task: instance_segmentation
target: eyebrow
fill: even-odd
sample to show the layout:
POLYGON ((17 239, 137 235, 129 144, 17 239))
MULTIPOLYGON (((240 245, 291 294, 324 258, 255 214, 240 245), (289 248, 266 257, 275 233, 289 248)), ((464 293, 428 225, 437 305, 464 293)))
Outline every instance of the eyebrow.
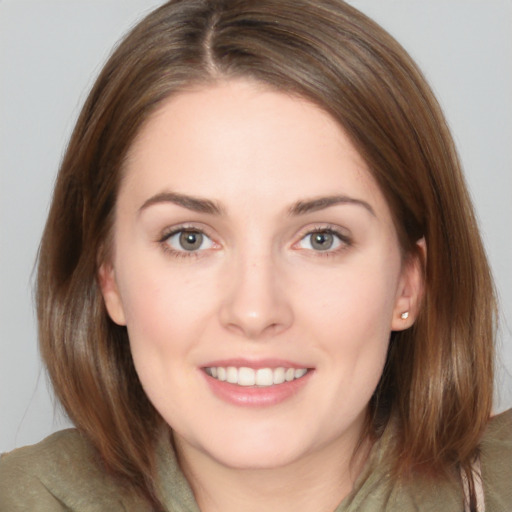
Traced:
POLYGON ((376 216, 375 212, 369 203, 365 201, 347 196, 341 195, 334 196, 331 196, 315 198, 310 200, 296 202, 289 210, 289 214, 293 216, 302 215, 318 211, 337 205, 351 204, 363 207, 373 216, 376 216))
POLYGON ((223 215, 224 211, 222 207, 213 201, 173 192, 161 192, 147 199, 139 209, 139 213, 153 205, 164 203, 171 203, 195 212, 216 215, 223 215))
MULTIPOLYGON (((224 210, 220 205, 213 201, 174 192, 161 192, 147 199, 139 209, 139 213, 153 205, 164 203, 171 203, 195 212, 213 215, 224 215, 224 210)), ((376 216, 374 211, 370 204, 365 201, 342 195, 315 198, 310 200, 298 201, 289 208, 288 213, 292 216, 297 216, 315 212, 337 205, 352 204, 360 206, 366 209, 371 215, 376 216)))

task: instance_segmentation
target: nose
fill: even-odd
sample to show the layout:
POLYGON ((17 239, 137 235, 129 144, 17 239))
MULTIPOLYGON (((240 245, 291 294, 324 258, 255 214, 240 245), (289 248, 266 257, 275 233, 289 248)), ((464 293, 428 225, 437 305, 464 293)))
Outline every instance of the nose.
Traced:
POLYGON ((293 322, 293 309, 284 285, 283 274, 274 262, 271 255, 259 257, 245 258, 241 257, 231 263, 222 284, 220 313, 220 321, 226 329, 252 340, 258 340, 277 335, 288 329, 293 322))

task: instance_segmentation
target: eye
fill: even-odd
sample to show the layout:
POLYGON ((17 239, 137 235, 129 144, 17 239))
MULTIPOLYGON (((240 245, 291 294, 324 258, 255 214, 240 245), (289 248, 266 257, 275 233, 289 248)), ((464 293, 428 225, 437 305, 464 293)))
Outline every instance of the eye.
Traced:
POLYGON ((323 252, 336 250, 344 244, 348 244, 346 238, 329 229, 319 230, 309 233, 300 240, 298 244, 300 248, 323 252))
POLYGON ((201 250, 209 249, 213 247, 213 241, 206 235, 200 231, 196 230, 182 229, 183 230, 176 231, 167 236, 164 241, 172 250, 182 252, 195 252, 201 250))

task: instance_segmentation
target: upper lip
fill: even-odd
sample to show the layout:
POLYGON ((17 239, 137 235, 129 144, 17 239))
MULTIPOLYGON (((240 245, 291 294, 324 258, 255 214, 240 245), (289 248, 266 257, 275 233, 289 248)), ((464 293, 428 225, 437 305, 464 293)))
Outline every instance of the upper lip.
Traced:
POLYGON ((236 368, 245 367, 255 369, 255 370, 263 368, 277 368, 281 367, 299 369, 312 367, 309 365, 283 359, 268 358, 262 359, 255 359, 235 358, 233 359, 229 359, 215 360, 202 365, 203 368, 220 367, 238 367, 236 368))

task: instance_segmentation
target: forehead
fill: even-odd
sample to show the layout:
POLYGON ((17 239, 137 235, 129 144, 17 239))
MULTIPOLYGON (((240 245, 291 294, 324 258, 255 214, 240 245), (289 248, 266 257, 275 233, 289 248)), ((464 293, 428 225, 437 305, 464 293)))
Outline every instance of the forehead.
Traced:
POLYGON ((180 193, 192 193, 228 201, 259 201, 272 199, 291 202, 306 196, 332 195, 337 193, 361 195, 379 204, 384 200, 364 161, 340 126, 329 114, 306 99, 274 90, 256 82, 236 80, 218 83, 181 92, 170 98, 153 114, 142 128, 130 150, 126 161, 124 187, 140 197, 168 190, 180 193))

